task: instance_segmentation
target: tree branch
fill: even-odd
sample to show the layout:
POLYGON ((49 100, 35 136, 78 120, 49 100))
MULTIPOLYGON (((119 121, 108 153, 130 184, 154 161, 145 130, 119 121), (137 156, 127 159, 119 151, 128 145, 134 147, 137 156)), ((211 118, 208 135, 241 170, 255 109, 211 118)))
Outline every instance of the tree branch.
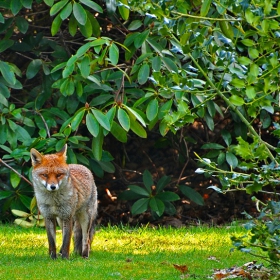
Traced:
POLYGON ((16 170, 6 163, 0 158, 0 163, 1 163, 8 168, 14 172, 21 178, 24 180, 33 187, 33 184, 26 178, 16 170))

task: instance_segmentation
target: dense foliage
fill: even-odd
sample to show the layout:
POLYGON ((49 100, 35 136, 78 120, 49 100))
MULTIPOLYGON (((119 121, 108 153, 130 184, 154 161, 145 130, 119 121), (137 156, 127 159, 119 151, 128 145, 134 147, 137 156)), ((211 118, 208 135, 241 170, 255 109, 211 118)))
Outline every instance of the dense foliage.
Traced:
MULTIPOLYGON (((198 155, 202 166, 196 171, 219 177, 221 184, 212 187, 222 192, 236 187, 251 193, 262 190, 264 186, 277 187, 279 177, 277 140, 280 134, 279 117, 279 29, 280 3, 275 0, 212 1, 208 0, 180 1, 96 0, 63 1, 45 0, 0 0, 0 136, 1 178, 0 193, 1 219, 5 218, 10 209, 25 210, 30 207, 32 192, 28 181, 30 166, 29 150, 33 147, 45 153, 60 149, 66 142, 70 147, 68 155, 69 161, 82 163, 90 167, 96 176, 102 177, 105 172, 115 173, 114 156, 106 147, 104 140, 109 137, 114 138, 115 145, 126 143, 132 134, 145 139, 153 130, 166 139, 170 135, 178 135, 175 145, 180 146, 180 160, 197 159, 196 155, 190 152, 193 145, 203 142, 204 154, 198 155), (202 127, 204 138, 187 134, 190 126, 196 129, 202 127), (243 173, 233 172, 237 169, 243 173)), ((148 198, 153 201, 152 209, 160 209, 157 214, 162 214, 164 208, 161 200, 151 199, 152 192, 148 198)), ((197 198, 197 192, 189 197, 197 198)))
MULTIPOLYGON (((280 223, 279 219, 280 207, 280 202, 270 201, 265 205, 261 205, 260 214, 256 219, 246 213, 246 217, 249 221, 245 224, 245 228, 248 229, 248 233, 242 236, 235 235, 231 237, 232 241, 234 245, 239 250, 250 254, 256 257, 259 257, 269 262, 273 266, 279 268, 280 238, 279 240, 280 232, 280 223)), ((256 202, 260 205, 260 200, 256 202)))

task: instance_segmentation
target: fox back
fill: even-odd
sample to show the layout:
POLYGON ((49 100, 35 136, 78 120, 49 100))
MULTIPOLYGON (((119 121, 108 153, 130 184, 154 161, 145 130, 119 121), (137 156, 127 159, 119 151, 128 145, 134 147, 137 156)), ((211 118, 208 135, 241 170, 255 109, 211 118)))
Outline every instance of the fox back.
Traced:
POLYGON ((94 231, 94 224, 97 214, 97 192, 92 173, 89 169, 82 165, 66 163, 66 157, 67 145, 61 151, 55 154, 43 155, 33 148, 31 151, 31 156, 33 168, 32 173, 32 179, 36 198, 39 209, 45 220, 49 244, 49 252, 52 258, 56 258, 55 230, 56 224, 56 219, 60 222, 63 233, 63 243, 60 251, 62 257, 69 258, 69 250, 72 231, 72 225, 74 222, 74 245, 75 251, 84 257, 88 257, 94 231))

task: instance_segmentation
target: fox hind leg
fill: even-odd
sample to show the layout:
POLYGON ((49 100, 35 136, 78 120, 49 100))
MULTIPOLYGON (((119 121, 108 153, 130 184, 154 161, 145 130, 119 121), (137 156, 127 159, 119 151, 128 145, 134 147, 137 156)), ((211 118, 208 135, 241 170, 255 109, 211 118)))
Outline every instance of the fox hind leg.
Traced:
POLYGON ((78 219, 76 219, 74 225, 74 237, 73 235, 74 241, 74 250, 76 254, 82 255, 82 230, 81 225, 78 219))
POLYGON ((87 258, 89 257, 90 245, 90 241, 91 243, 90 237, 92 221, 91 215, 86 211, 80 213, 77 217, 78 221, 75 222, 80 225, 79 234, 76 234, 76 238, 74 239, 75 243, 75 249, 82 257, 87 258))

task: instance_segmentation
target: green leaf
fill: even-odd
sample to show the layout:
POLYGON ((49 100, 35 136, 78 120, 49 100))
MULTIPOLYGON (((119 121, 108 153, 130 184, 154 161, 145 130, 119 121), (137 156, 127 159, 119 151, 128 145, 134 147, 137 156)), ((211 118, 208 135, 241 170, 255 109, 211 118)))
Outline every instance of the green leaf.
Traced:
POLYGON ((152 174, 147 170, 146 169, 143 173, 143 179, 144 185, 148 192, 151 193, 151 188, 154 184, 153 177, 152 179, 152 174))
POLYGON ((121 108, 118 108, 117 117, 119 122, 123 128, 124 129, 127 131, 130 129, 130 120, 129 116, 126 111, 121 108))
POLYGON ((24 7, 28 9, 31 9, 32 7, 33 0, 20 0, 23 6, 24 7))
POLYGON ((74 37, 77 31, 77 22, 73 14, 70 17, 68 25, 70 35, 73 37, 74 37))
POLYGON ((78 128, 83 118, 85 113, 85 109, 82 110, 75 114, 73 120, 72 118, 71 125, 72 131, 76 131, 78 128))
POLYGON ((115 45, 117 44, 112 43, 109 48, 109 58, 111 62, 113 65, 117 65, 119 58, 119 50, 117 46, 115 45))
POLYGON ((156 40, 149 37, 148 36, 147 41, 152 48, 156 51, 158 55, 163 56, 162 52, 163 52, 164 49, 162 45, 157 42, 156 40))
POLYGON ((87 78, 90 74, 91 69, 90 64, 90 60, 89 56, 85 55, 82 59, 80 63, 78 65, 81 72, 81 75, 85 78, 87 78))
POLYGON ((158 113, 159 103, 158 105, 158 101, 155 97, 155 99, 153 99, 149 102, 146 110, 146 114, 149 121, 151 121, 155 119, 157 117, 158 113))
POLYGON ((238 58, 238 62, 243 65, 248 65, 252 63, 251 59, 247 57, 242 56, 238 58))
POLYGON ((141 47, 144 42, 147 38, 149 34, 150 30, 149 29, 139 34, 138 35, 134 41, 134 46, 137 48, 141 47))
POLYGON ((238 163, 238 160, 236 156, 230 152, 227 152, 226 155, 226 160, 227 162, 233 169, 237 167, 238 163))
POLYGON ((92 37, 93 28, 92 30, 92 25, 90 20, 87 16, 87 19, 85 25, 81 25, 79 22, 78 24, 80 31, 84 37, 89 38, 91 35, 92 37))
POLYGON ((13 46, 14 42, 13 40, 7 39, 2 39, 0 42, 0 53, 3 52, 12 46, 13 46))
POLYGON ((189 187, 184 185, 180 185, 179 188, 184 195, 186 196, 192 201, 199 205, 204 205, 204 201, 202 196, 196 191, 193 189, 189 187))
POLYGON ((64 20, 68 18, 71 14, 72 13, 72 9, 73 7, 71 2, 69 2, 63 9, 60 13, 60 16, 62 20, 64 20))
POLYGON ((57 15, 53 21, 51 27, 51 32, 52 36, 56 35, 59 30, 62 23, 62 19, 61 19, 60 15, 57 15))
POLYGON ((101 29, 98 21, 97 20, 92 14, 88 13, 87 14, 89 20, 90 20, 92 28, 92 32, 93 36, 98 37, 100 37, 101 31, 101 29))
POLYGON ((156 198, 160 199, 162 201, 173 201, 180 200, 180 196, 175 193, 170 191, 165 191, 167 192, 162 192, 156 195, 156 198))
POLYGON ((248 98, 250 99, 254 99, 256 95, 256 92, 254 87, 252 86, 247 86, 246 89, 246 91, 245 91, 248 98))
POLYGON ((0 200, 5 199, 11 196, 14 192, 10 191, 5 191, 1 190, 0 195, 0 200))
POLYGON ((46 4, 47 5, 51 7, 52 5, 53 7, 54 1, 55 0, 44 0, 44 1, 46 4))
POLYGON ((69 96, 73 94, 75 90, 75 84, 71 77, 66 79, 65 80, 61 85, 60 88, 61 93, 65 96, 69 96))
MULTIPOLYGON (((248 49, 249 57, 252 59, 257 59, 259 56, 259 51, 255 48, 250 48, 248 49)), ((250 65, 252 63, 251 59, 250 61, 250 65)))
POLYGON ((10 8, 13 15, 14 15, 18 14, 22 7, 22 5, 21 1, 17 0, 11 0, 10 4, 10 8))
POLYGON ((62 72, 62 77, 65 78, 69 77, 73 72, 75 67, 75 62, 77 59, 77 57, 76 56, 72 56, 67 62, 66 66, 62 72))
POLYGON ((156 191, 158 195, 166 186, 171 181, 171 177, 169 176, 164 175, 164 177, 163 175, 157 183, 156 186, 156 191))
POLYGON ((150 199, 148 198, 142 198, 138 200, 132 205, 131 211, 132 215, 135 215, 140 214, 147 211, 149 204, 150 199))
POLYGON ((224 139, 225 142, 227 146, 230 146, 232 141, 232 138, 230 132, 226 130, 222 130, 221 134, 223 139, 224 139))
POLYGON ((126 143, 127 141, 127 133, 119 124, 114 121, 112 121, 111 131, 110 131, 115 138, 119 141, 123 143, 126 143))
POLYGON ((234 78, 231 82, 232 85, 237 88, 242 88, 246 85, 245 84, 244 80, 239 79, 235 78, 234 78))
POLYGON ((166 57, 162 57, 162 60, 167 69, 171 72, 173 72, 178 73, 178 69, 176 65, 171 59, 166 57))
POLYGON ((246 193, 250 195, 252 195, 254 193, 259 193, 257 192, 263 189, 263 184, 262 184, 255 182, 252 184, 248 184, 246 187, 246 193))
POLYGON ((162 61, 160 56, 155 56, 152 60, 152 67, 154 71, 159 72, 161 68, 161 63, 162 61))
POLYGON ((222 32, 225 36, 226 37, 232 40, 233 40, 234 36, 233 28, 232 28, 231 24, 227 21, 219 21, 219 24, 222 32))
POLYGON ((21 177, 19 176, 14 172, 10 172, 10 181, 13 188, 19 187, 18 186, 21 180, 21 177))
POLYGON ((214 122, 213 117, 212 118, 208 112, 206 112, 204 118, 209 129, 212 131, 214 130, 214 126, 215 126, 214 122))
POLYGON ((129 24, 128 29, 128 30, 132 31, 136 30, 142 26, 142 21, 140 20, 134 20, 129 24))
POLYGON ((75 56, 78 58, 86 54, 86 53, 91 47, 91 42, 89 42, 85 44, 78 49, 75 56))
POLYGON ((14 73, 11 69, 11 68, 8 63, 1 61, 0 62, 0 71, 3 77, 6 81, 7 83, 11 85, 15 85, 16 83, 16 79, 14 73))
POLYGON ((111 173, 115 173, 115 167, 111 162, 107 162, 101 161, 97 163, 99 163, 99 164, 105 172, 111 173))
POLYGON ((119 0, 119 3, 122 3, 118 5, 118 9, 121 16, 123 20, 128 20, 130 12, 130 10, 126 7, 130 6, 128 5, 128 1, 126 0, 119 0))
POLYGON ((104 137, 102 129, 101 129, 97 137, 94 137, 92 140, 92 150, 94 158, 98 161, 100 161, 102 157, 102 149, 103 145, 104 137))
POLYGON ((164 203, 159 199, 158 198, 152 197, 150 200, 149 204, 152 211, 153 211, 160 217, 161 217, 164 211, 165 207, 164 203))
POLYGON ((225 148, 221 145, 216 143, 208 143, 201 146, 202 149, 219 149, 217 150, 221 149, 223 149, 225 148))
POLYGON ((31 62, 28 66, 26 71, 26 75, 27 79, 31 79, 34 78, 40 69, 42 65, 42 60, 40 59, 36 59, 32 61, 31 62))
POLYGON ((254 16, 253 12, 249 9, 248 8, 245 12, 245 17, 248 23, 251 24, 254 22, 254 16))
POLYGON ((249 39, 244 39, 240 41, 246 46, 249 47, 255 46, 255 42, 253 40, 249 39))
POLYGON ((150 194, 147 190, 136 185, 129 185, 128 187, 131 191, 144 197, 149 197, 150 195, 150 194))
POLYGON ((229 100, 233 105, 237 106, 241 106, 245 103, 244 99, 236 95, 231 95, 233 96, 230 96, 229 100))
POLYGON ((149 64, 145 63, 146 64, 141 65, 140 70, 139 68, 138 76, 137 76, 139 84, 142 85, 146 83, 149 77, 150 73, 150 68, 149 64))
POLYGON ((250 67, 250 71, 249 72, 252 76, 257 77, 259 74, 259 66, 256 64, 251 64, 250 67))
POLYGON ((165 115, 169 114, 171 107, 173 103, 173 101, 171 98, 170 100, 166 102, 159 108, 158 117, 160 119, 164 118, 165 115))
POLYGON ((236 145, 234 150, 237 154, 238 155, 242 157, 243 159, 248 160, 253 158, 254 156, 253 152, 252 151, 249 143, 244 140, 243 140, 241 136, 240 135, 237 139, 239 143, 240 144, 236 145))
POLYGON ((109 120, 106 114, 105 116, 101 111, 96 109, 93 109, 91 110, 93 114, 97 120, 100 125, 108 131, 112 130, 111 129, 111 125, 109 120))
POLYGON ((90 133, 95 137, 97 137, 100 131, 100 127, 99 124, 93 114, 92 114, 88 112, 88 114, 86 116, 86 125, 90 133))
POLYGON ((210 0, 203 0, 202 5, 200 10, 200 14, 203 18, 204 17, 208 14, 210 7, 212 1, 210 0))
POLYGON ((103 13, 103 11, 102 7, 95 2, 90 0, 80 0, 80 4, 81 3, 85 5, 98 12, 99 13, 103 13))
POLYGON ((140 198, 142 198, 144 197, 140 195, 135 193, 130 190, 126 190, 122 192, 118 195, 118 199, 123 200, 136 200, 140 198))
POLYGON ((24 127, 18 126, 17 127, 16 132, 18 140, 22 142, 29 141, 31 138, 30 134, 28 132, 24 127))
POLYGON ((147 133, 143 127, 136 121, 138 120, 132 119, 130 116, 130 129, 137 135, 142 138, 147 138, 147 133))
POLYGON ((125 108, 129 115, 131 120, 134 120, 136 118, 145 128, 146 126, 146 124, 143 118, 133 109, 129 107, 124 104, 123 105, 124 109, 125 108))
POLYGON ((50 10, 50 16, 54 16, 56 14, 61 10, 62 10, 65 5, 70 1, 68 0, 64 0, 60 1, 53 5, 50 10))
POLYGON ((7 107, 9 106, 8 100, 4 97, 2 92, 1 91, 3 87, 6 91, 7 90, 9 89, 5 86, 0 84, 0 104, 2 104, 7 107))
POLYGON ((76 2, 74 2, 73 7, 73 13, 76 19, 81 25, 85 25, 87 21, 87 14, 85 10, 82 6, 82 5, 76 2))
POLYGON ((24 34, 26 33, 29 27, 29 25, 27 21, 27 20, 22 17, 16 17, 15 20, 17 26, 20 32, 24 34))
POLYGON ((20 194, 19 196, 20 200, 27 209, 29 209, 32 198, 28 196, 20 194))

